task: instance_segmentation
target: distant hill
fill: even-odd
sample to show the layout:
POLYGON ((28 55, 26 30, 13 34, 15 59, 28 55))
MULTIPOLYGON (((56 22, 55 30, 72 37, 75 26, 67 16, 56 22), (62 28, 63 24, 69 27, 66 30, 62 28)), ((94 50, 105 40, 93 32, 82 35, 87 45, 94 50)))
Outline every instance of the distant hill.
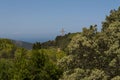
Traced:
POLYGON ((55 40, 49 41, 51 40, 41 43, 41 47, 44 48, 48 49, 49 48, 53 47, 54 48, 58 48, 64 51, 65 51, 68 45, 71 41, 74 36, 78 34, 80 34, 80 32, 75 32, 77 33, 70 33, 66 34, 63 36, 56 36, 55 40))
POLYGON ((32 49, 32 45, 34 44, 28 42, 15 40, 11 40, 16 46, 24 48, 29 50, 32 49))

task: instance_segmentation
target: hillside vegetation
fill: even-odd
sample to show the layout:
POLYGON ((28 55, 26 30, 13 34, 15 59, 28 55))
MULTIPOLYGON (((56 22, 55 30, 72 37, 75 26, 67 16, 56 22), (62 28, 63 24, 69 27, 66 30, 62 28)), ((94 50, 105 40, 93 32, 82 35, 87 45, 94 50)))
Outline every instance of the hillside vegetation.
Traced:
POLYGON ((13 44, 14 43, 17 47, 21 47, 29 50, 32 49, 33 44, 28 42, 15 40, 11 40, 13 44))
POLYGON ((118 10, 112 10, 110 11, 110 15, 105 17, 107 18, 102 23, 102 27, 101 31, 97 31, 97 25, 92 25, 88 28, 83 28, 82 32, 76 33, 70 33, 63 36, 57 36, 55 40, 42 43, 38 42, 34 43, 32 49, 30 50, 26 50, 28 49, 21 48, 12 43, 11 40, 7 39, 0 39, 0 80, 120 80, 120 8, 119 6, 118 10))
POLYGON ((81 34, 79 33, 67 33, 69 34, 65 34, 64 36, 58 36, 54 39, 56 40, 50 41, 46 41, 48 42, 41 43, 41 48, 47 48, 45 49, 52 48, 58 48, 64 51, 66 50, 68 45, 71 41, 74 36, 78 34, 81 34))

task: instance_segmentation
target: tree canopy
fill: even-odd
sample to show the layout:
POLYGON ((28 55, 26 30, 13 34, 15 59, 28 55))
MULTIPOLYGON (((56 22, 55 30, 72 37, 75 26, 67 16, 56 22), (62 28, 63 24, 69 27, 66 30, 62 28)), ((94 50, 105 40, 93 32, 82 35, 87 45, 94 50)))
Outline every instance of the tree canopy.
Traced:
POLYGON ((120 74, 120 8, 117 9, 119 10, 113 10, 109 13, 111 14, 105 18, 107 19, 103 22, 102 29, 101 33, 97 31, 97 27, 96 25, 92 25, 88 28, 83 28, 83 31, 79 34, 73 37, 69 45, 68 46, 68 56, 65 57, 61 59, 58 63, 58 65, 64 70, 63 77, 60 79, 63 80, 100 80, 119 80, 120 74))

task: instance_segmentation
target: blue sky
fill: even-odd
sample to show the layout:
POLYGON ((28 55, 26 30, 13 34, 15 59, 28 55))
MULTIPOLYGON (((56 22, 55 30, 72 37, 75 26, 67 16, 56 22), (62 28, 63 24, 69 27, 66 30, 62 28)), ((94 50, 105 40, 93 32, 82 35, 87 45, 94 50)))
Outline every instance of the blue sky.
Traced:
POLYGON ((105 20, 105 17, 107 14, 108 16, 111 9, 117 9, 120 5, 120 0, 0 0, 0 37, 9 38, 26 41, 32 42, 31 41, 40 41, 44 40, 53 39, 56 37, 54 36, 60 35, 60 31, 63 27, 64 28, 66 32, 77 32, 81 31, 83 27, 89 27, 89 25, 92 25, 97 24, 100 31, 101 27, 101 22, 105 20))

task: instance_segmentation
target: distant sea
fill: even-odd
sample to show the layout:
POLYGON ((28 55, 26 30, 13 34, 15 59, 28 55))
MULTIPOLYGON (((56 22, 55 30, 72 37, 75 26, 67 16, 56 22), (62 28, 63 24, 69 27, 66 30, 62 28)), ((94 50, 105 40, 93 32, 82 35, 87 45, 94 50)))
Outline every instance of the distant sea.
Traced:
POLYGON ((0 38, 6 38, 14 40, 23 41, 33 43, 38 42, 42 42, 40 43, 45 42, 50 40, 54 40, 57 35, 53 34, 55 35, 49 36, 34 36, 30 35, 32 36, 28 35, 30 36, 26 35, 16 35, 18 36, 14 35, 0 35, 0 38))
POLYGON ((52 38, 18 38, 20 39, 16 38, 12 40, 15 40, 27 42, 33 43, 37 42, 41 42, 42 43, 50 40, 54 40, 54 38, 50 39, 52 38))
POLYGON ((14 37, 15 38, 7 37, 0 37, 1 38, 5 38, 15 40, 27 42, 33 43, 37 42, 41 42, 42 43, 50 40, 54 40, 56 38, 48 38, 50 37, 46 38, 22 38, 18 37, 20 38, 16 37, 18 38, 14 37))
POLYGON ((32 43, 39 42, 43 43, 44 42, 51 40, 55 40, 54 39, 46 38, 36 38, 38 39, 33 38, 31 39, 23 39, 24 41, 32 43))

